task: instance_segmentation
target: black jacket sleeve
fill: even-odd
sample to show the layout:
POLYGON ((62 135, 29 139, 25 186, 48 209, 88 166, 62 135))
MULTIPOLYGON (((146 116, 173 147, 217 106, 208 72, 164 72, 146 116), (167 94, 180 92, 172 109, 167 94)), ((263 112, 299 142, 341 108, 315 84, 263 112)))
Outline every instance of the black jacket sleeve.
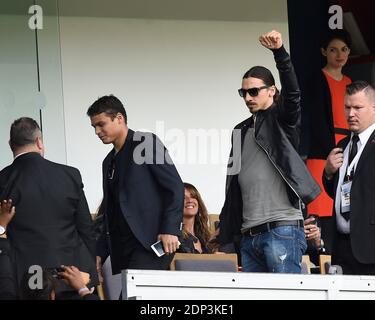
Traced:
POLYGON ((158 233, 180 236, 181 232, 180 229, 182 221, 184 197, 184 188, 183 183, 170 157, 166 148, 157 136, 153 135, 154 142, 155 146, 154 150, 153 159, 156 159, 156 163, 151 162, 150 169, 155 179, 163 189, 163 195, 165 207, 163 214, 163 222, 158 233), (161 161, 161 163, 157 163, 161 161))
POLYGON ((77 171, 78 177, 77 177, 79 185, 79 198, 78 205, 76 209, 76 226, 79 234, 85 244, 90 252, 93 258, 95 258, 96 253, 94 227, 93 223, 88 206, 86 198, 84 193, 82 179, 80 174, 78 170, 77 171))
POLYGON ((324 188, 326 192, 330 198, 334 199, 334 185, 335 175, 332 179, 328 180, 325 175, 324 171, 323 170, 322 180, 324 188))
POLYGON ((279 74, 281 85, 282 86, 278 106, 280 124, 281 124, 289 139, 295 148, 298 149, 300 132, 301 118, 301 94, 296 74, 289 55, 283 46, 282 47, 273 51, 274 57, 279 74))

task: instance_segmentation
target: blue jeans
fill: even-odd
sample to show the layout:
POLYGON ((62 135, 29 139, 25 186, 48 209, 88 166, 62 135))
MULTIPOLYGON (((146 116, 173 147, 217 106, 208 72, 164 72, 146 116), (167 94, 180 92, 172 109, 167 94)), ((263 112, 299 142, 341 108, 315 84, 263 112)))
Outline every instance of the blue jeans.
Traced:
POLYGON ((305 252, 307 247, 303 228, 295 226, 280 226, 263 233, 254 236, 244 235, 241 241, 241 249, 242 271, 249 272, 262 272, 285 273, 301 273, 301 264, 302 256, 305 252))

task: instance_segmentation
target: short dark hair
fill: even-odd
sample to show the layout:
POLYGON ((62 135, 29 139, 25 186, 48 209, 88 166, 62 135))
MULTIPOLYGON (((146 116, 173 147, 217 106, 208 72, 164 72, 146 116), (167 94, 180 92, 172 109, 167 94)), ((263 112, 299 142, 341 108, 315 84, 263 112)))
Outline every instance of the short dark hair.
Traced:
POLYGON ((346 30, 342 29, 334 29, 336 30, 329 29, 325 34, 321 42, 321 48, 327 49, 328 46, 330 42, 336 39, 342 41, 346 44, 348 48, 351 48, 352 44, 351 36, 350 35, 346 30))
POLYGON ((375 91, 374 87, 369 84, 368 82, 362 80, 358 80, 346 86, 346 94, 349 96, 356 94, 356 93, 364 91, 366 95, 370 100, 375 102, 375 91))
POLYGON ((10 129, 10 147, 13 152, 19 148, 28 145, 34 144, 38 136, 41 136, 41 130, 38 124, 34 119, 27 117, 21 117, 13 122, 10 129))
MULTIPOLYGON (((271 86, 275 86, 275 80, 270 70, 262 66, 255 66, 250 69, 244 74, 243 79, 245 79, 250 78, 250 77, 259 79, 263 81, 265 85, 271 87, 271 86)), ((276 89, 276 93, 274 97, 274 101, 277 101, 279 97, 279 92, 277 88, 276 89)))
POLYGON ((127 122, 127 115, 125 109, 123 105, 119 99, 113 95, 107 95, 99 98, 90 106, 87 112, 88 117, 92 117, 102 113, 104 113, 112 118, 112 120, 115 118, 118 113, 120 113, 124 116, 125 122, 126 124, 127 122))

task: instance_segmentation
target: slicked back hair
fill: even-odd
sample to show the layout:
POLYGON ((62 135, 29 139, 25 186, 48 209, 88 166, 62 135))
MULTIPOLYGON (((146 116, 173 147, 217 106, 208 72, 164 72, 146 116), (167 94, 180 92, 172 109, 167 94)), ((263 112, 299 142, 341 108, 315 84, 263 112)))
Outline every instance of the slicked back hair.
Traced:
MULTIPOLYGON (((250 69, 244 74, 243 79, 252 78, 256 78, 262 80, 266 86, 270 87, 275 85, 275 80, 270 70, 262 66, 255 66, 250 69)), ((273 98, 275 102, 279 99, 279 90, 275 87, 277 89, 273 98)))
POLYGON ((359 80, 360 81, 355 81, 347 86, 346 89, 346 94, 349 96, 356 94, 356 93, 364 91, 365 94, 371 102, 375 102, 375 91, 374 87, 369 84, 369 83, 365 81, 359 80))

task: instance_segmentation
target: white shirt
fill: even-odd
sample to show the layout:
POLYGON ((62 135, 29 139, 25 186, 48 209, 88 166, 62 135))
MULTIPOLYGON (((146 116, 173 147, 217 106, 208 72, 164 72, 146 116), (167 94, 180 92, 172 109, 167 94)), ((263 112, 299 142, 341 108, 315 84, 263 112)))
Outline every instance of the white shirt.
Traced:
MULTIPOLYGON (((340 233, 349 234, 350 232, 350 220, 346 220, 342 217, 340 208, 341 200, 341 186, 345 177, 347 173, 349 152, 352 142, 349 142, 344 151, 344 158, 343 163, 339 170, 339 180, 337 185, 335 203, 336 220, 337 224, 337 229, 340 233)), ((364 148, 368 141, 368 140, 375 129, 375 123, 374 123, 366 129, 361 133, 358 134, 359 140, 357 144, 358 149, 356 157, 353 159, 354 171, 355 172, 357 164, 360 158, 364 148)), ((352 139, 353 134, 352 132, 351 137, 352 139)))

